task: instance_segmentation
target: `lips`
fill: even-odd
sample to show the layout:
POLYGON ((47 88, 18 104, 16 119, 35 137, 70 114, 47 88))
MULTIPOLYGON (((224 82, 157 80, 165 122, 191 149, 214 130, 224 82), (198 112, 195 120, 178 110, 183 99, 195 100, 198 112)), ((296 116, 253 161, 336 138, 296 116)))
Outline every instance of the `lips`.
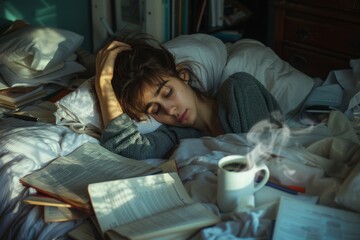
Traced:
POLYGON ((186 111, 184 112, 179 116, 177 120, 179 123, 183 123, 187 118, 188 110, 184 110, 186 111))

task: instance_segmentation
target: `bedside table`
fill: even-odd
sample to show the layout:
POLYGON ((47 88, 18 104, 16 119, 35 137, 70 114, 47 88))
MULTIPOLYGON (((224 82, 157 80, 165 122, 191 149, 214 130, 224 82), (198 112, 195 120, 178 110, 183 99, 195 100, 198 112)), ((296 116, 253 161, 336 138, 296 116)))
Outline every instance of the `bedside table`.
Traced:
POLYGON ((276 10, 275 35, 275 52, 283 59, 299 70, 312 77, 318 77, 325 79, 330 71, 336 69, 345 69, 350 68, 349 60, 352 59, 360 58, 360 0, 276 0, 273 2, 276 10))

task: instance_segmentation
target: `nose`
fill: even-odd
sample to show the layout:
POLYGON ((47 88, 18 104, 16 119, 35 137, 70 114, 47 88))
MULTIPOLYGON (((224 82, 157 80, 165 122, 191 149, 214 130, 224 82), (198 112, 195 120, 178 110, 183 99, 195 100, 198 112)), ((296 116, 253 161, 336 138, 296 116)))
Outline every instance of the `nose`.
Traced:
POLYGON ((177 114, 177 110, 176 106, 172 105, 167 105, 169 106, 164 106, 165 110, 168 115, 175 115, 177 114))

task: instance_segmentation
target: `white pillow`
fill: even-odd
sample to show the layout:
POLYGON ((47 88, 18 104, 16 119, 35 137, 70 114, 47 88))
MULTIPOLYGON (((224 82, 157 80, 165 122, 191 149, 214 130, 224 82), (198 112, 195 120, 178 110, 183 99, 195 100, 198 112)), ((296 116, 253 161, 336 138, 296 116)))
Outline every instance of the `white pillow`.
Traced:
POLYGON ((221 80, 218 84, 220 84, 232 74, 241 71, 249 73, 262 83, 278 102, 282 111, 285 115, 299 107, 309 94, 314 85, 314 80, 308 76, 297 70, 289 64, 281 59, 269 48, 265 46, 260 42, 250 39, 242 39, 235 43, 228 46, 228 57, 226 66, 224 67, 221 80))
POLYGON ((0 60, 0 64, 6 64, 9 62, 16 62, 32 69, 40 71, 52 66, 59 64, 72 54, 77 48, 79 48, 83 41, 83 36, 82 36, 70 31, 55 28, 45 27, 40 27, 28 26, 0 37, 0 52, 1 56, 0 60))
MULTIPOLYGON (((90 78, 84 82, 74 91, 68 94, 55 103, 58 108, 54 114, 56 118, 56 124, 60 125, 77 126, 72 129, 80 128, 79 124, 84 128, 90 132, 95 132, 100 133, 103 128, 103 124, 100 110, 97 97, 94 86, 94 78, 90 78)), ((158 122, 151 118, 146 121, 136 122, 134 121, 138 128, 141 133, 146 133, 151 132, 158 128, 160 125, 158 122)))
POLYGON ((167 42, 163 44, 167 49, 175 55, 175 59, 176 63, 181 61, 188 60, 193 61, 199 64, 199 68, 194 68, 195 74, 202 80, 204 84, 205 90, 212 94, 216 92, 219 81, 222 75, 222 72, 227 60, 227 54, 226 45, 219 39, 213 36, 205 34, 197 33, 198 34, 186 35, 182 35, 167 42))
POLYGON ((93 77, 83 83, 74 91, 68 94, 55 103, 57 107, 57 111, 55 113, 56 120, 56 124, 63 125, 69 125, 74 123, 78 124, 79 123, 86 127, 95 128, 99 131, 103 130, 103 125, 97 99, 96 93, 93 85, 93 77))

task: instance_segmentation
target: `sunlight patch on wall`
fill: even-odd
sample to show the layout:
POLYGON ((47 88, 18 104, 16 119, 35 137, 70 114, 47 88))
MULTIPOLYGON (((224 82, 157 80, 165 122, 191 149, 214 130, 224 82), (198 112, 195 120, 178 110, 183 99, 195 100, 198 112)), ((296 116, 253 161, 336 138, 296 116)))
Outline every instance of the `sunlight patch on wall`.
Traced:
MULTIPOLYGON (((34 21, 35 21, 39 24, 37 25, 46 26, 56 26, 57 22, 56 21, 57 14, 56 13, 56 8, 57 10, 55 3, 48 3, 50 2, 47 0, 41 0, 41 1, 34 12, 34 21)), ((51 2, 53 2, 54 1, 49 1, 51 2)))
POLYGON ((12 3, 6 2, 4 4, 4 14, 5 18, 11 21, 18 19, 25 19, 32 20, 32 22, 36 22, 36 25, 45 26, 57 26, 57 8, 55 4, 50 4, 46 1, 42 1, 41 6, 37 5, 31 6, 29 4, 29 8, 21 5, 21 9, 18 5, 12 3))
POLYGON ((52 6, 47 6, 41 9, 37 9, 35 12, 35 21, 39 23, 39 25, 44 26, 49 25, 49 23, 54 26, 56 25, 56 21, 55 21, 57 16, 56 13, 56 6, 54 5, 52 6))
POLYGON ((12 5, 12 4, 8 2, 4 2, 4 14, 5 18, 11 21, 13 21, 17 19, 23 19, 24 17, 21 13, 21 12, 17 10, 17 8, 12 5))

